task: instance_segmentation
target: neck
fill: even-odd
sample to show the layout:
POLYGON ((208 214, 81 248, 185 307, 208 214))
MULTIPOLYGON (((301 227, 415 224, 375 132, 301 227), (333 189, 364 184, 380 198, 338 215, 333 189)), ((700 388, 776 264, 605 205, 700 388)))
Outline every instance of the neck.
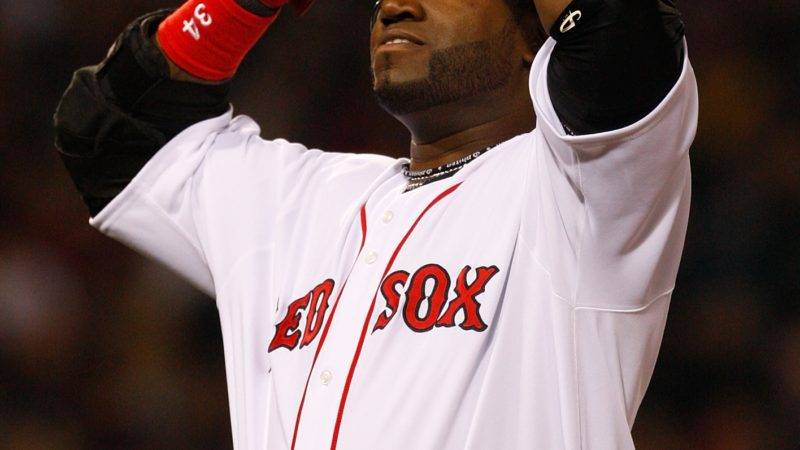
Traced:
POLYGON ((515 136, 528 132, 535 127, 535 119, 533 109, 527 90, 527 77, 523 83, 511 83, 506 87, 488 94, 447 105, 443 105, 421 112, 398 118, 403 122, 412 134, 412 140, 410 148, 411 170, 424 170, 437 167, 459 159, 470 154, 498 144, 515 136))
POLYGON ((532 112, 521 114, 512 114, 493 119, 487 121, 454 133, 432 142, 423 144, 412 141, 410 150, 411 164, 411 170, 424 170, 437 167, 459 159, 465 156, 498 144, 520 134, 530 131, 533 127, 532 112))

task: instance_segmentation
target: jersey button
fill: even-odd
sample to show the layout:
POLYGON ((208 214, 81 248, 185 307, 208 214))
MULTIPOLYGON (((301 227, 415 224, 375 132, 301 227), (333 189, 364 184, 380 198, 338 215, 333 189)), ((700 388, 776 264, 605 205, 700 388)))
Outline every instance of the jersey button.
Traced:
POLYGON ((364 259, 365 263, 370 265, 376 262, 377 258, 377 254, 373 251, 369 251, 365 256, 364 259))
POLYGON ((394 216, 394 213, 391 211, 387 211, 383 214, 382 219, 383 223, 387 224, 391 222, 394 216))
POLYGON ((331 381, 333 377, 332 372, 328 370, 324 370, 326 371, 321 372, 320 377, 322 384, 328 386, 331 381))

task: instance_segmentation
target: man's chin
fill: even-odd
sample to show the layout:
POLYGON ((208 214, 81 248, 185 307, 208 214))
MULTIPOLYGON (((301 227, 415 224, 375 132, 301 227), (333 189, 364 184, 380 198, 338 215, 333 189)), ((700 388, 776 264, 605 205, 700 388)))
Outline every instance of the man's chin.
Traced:
POLYGON ((373 91, 380 106, 389 113, 395 116, 401 116, 423 111, 434 107, 438 103, 432 94, 430 81, 426 79, 418 79, 413 81, 399 82, 389 79, 385 80, 379 79, 374 84, 373 91))
POLYGON ((402 67, 391 66, 380 70, 376 73, 373 73, 373 85, 375 89, 391 89, 405 84, 421 82, 426 78, 427 74, 420 74, 419 71, 412 71, 402 67))

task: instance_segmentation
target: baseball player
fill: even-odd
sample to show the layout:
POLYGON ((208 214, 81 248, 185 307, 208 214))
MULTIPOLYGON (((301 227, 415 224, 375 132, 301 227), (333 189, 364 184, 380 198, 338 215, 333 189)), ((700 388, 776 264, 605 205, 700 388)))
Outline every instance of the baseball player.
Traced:
POLYGON ((411 138, 409 158, 326 152, 283 140, 264 140, 252 118, 232 114, 228 89, 241 60, 274 20, 286 0, 191 0, 176 10, 159 11, 137 19, 123 32, 101 65, 78 70, 56 113, 57 145, 92 216, 90 223, 102 232, 167 265, 216 299, 223 336, 234 445, 238 449, 632 449, 631 427, 654 368, 684 242, 690 199, 689 149, 696 130, 698 99, 679 14, 669 0, 384 0, 376 2, 369 40, 374 93, 384 109, 407 127, 411 138))

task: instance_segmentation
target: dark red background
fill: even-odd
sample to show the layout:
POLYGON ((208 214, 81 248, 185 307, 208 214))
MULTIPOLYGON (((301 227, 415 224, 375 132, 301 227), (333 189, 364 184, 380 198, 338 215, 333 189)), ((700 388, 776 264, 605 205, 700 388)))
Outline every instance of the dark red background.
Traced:
MULTIPOLYGON (((152 0, 8 0, 0 4, 0 449, 207 449, 231 447, 221 342, 214 304, 165 271, 89 228, 85 211, 54 151, 50 116, 74 69, 99 61, 119 30, 137 15, 170 3, 152 0)), ((693 150, 694 184, 693 211, 685 253, 659 363, 634 428, 638 449, 800 449, 800 313, 798 285, 799 138, 800 8, 791 1, 696 1, 678 3, 686 17, 691 56, 701 84, 701 127, 693 150)), ((238 112, 254 116, 263 126, 265 137, 282 137, 333 150, 404 155, 409 141, 404 129, 376 107, 369 91, 367 32, 371 1, 321 0, 303 21, 285 14, 248 58, 237 80, 234 97, 238 112)))

